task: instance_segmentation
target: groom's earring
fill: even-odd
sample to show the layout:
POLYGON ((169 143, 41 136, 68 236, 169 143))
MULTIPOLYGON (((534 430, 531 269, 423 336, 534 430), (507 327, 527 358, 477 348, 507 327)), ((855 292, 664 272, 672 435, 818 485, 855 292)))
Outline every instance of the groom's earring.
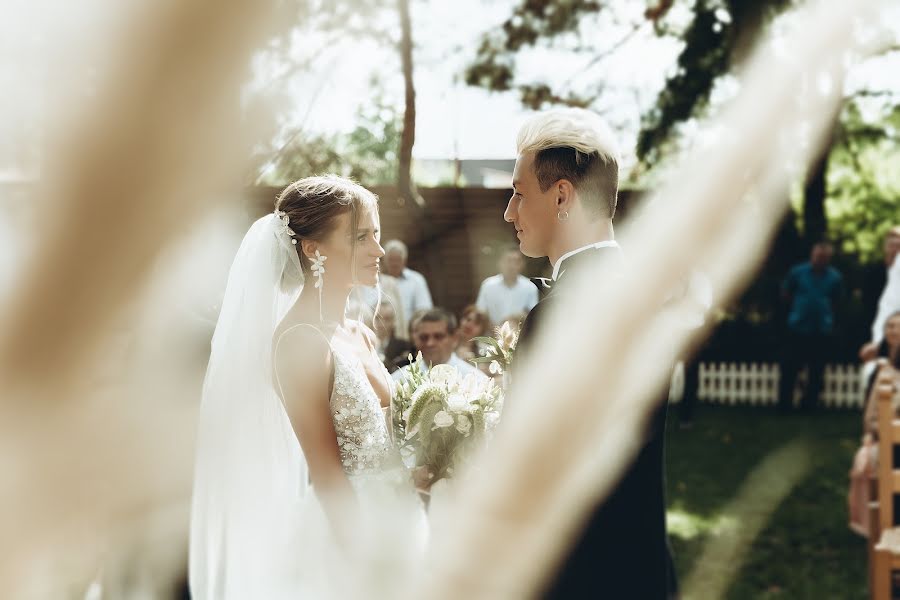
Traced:
POLYGON ((558 221, 560 222, 564 222, 568 220, 569 216, 569 215, 568 211, 558 211, 557 216, 558 221))
POLYGON ((319 291, 319 297, 320 321, 324 322, 322 302, 322 293, 324 285, 324 271, 325 273, 324 263, 327 257, 321 254, 319 250, 315 250, 315 257, 308 257, 312 264, 311 267, 311 271, 316 280, 314 287, 319 291))

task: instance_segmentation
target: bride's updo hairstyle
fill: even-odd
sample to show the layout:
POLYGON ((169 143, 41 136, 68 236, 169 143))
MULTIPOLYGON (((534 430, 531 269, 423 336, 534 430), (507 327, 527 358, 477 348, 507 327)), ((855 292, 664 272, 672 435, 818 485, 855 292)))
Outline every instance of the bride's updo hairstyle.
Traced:
POLYGON ((375 210, 377 206, 377 196, 354 181, 331 174, 304 178, 290 184, 279 194, 275 204, 275 210, 284 211, 289 219, 289 227, 295 232, 298 242, 296 246, 304 277, 310 277, 311 263, 303 253, 300 241, 306 239, 320 242, 330 233, 338 216, 346 212, 350 212, 351 232, 350 242, 352 246, 351 256, 355 257, 355 253, 360 211, 364 209, 375 210))

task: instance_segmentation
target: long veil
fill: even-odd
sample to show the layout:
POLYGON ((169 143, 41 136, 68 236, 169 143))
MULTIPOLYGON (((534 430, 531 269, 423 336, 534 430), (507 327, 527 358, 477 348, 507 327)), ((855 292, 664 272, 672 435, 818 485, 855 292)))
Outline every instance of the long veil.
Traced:
POLYGON ((308 491, 306 462, 283 405, 273 387, 272 338, 276 327, 301 291, 303 279, 298 255, 280 220, 272 213, 256 221, 245 235, 230 270, 221 309, 212 341, 200 408, 190 531, 190 586, 195 600, 277 597, 287 590, 278 590, 279 570, 288 569, 292 544, 297 544, 297 508, 308 491))

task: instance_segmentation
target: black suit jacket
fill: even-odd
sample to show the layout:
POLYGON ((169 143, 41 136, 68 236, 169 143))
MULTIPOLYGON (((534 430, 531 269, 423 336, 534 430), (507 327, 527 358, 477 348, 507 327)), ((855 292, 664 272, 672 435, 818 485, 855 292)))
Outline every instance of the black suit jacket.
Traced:
MULTIPOLYGON (((546 598, 665 599, 669 593, 670 563, 666 536, 664 478, 665 391, 661 390, 659 407, 652 418, 641 449, 609 496, 596 506, 580 537, 574 545, 545 593, 546 598)), ((586 249, 566 259, 561 266, 561 273, 550 291, 527 316, 521 330, 517 352, 540 353, 540 348, 531 345, 548 311, 567 299, 566 282, 576 270, 598 267, 598 263, 604 263, 609 275, 608 284, 613 286, 617 274, 625 267, 619 248, 586 249)))

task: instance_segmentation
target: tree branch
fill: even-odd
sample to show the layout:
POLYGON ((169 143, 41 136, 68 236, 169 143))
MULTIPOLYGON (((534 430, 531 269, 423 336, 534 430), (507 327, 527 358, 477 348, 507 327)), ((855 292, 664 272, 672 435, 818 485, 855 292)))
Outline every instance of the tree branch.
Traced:
POLYGON ((598 54, 586 65, 576 73, 571 76, 561 85, 561 89, 565 89, 577 78, 581 76, 602 61, 611 56, 617 51, 626 43, 632 39, 649 21, 643 21, 633 24, 631 29, 609 48, 598 54))

